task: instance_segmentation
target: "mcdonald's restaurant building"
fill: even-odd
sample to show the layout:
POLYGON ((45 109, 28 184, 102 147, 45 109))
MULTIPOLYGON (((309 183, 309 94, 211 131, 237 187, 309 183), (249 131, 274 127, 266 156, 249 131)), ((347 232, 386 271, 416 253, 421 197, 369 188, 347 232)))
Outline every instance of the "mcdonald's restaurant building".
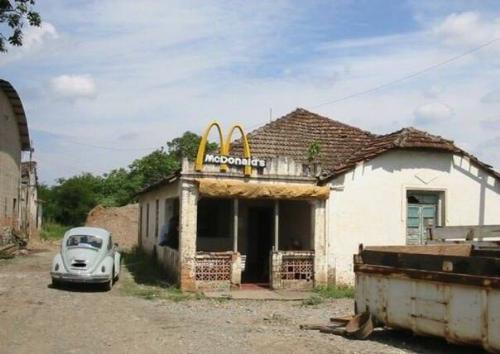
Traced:
POLYGON ((359 245, 394 245, 417 244, 426 242, 426 228, 432 225, 473 225, 500 224, 500 175, 489 166, 455 145, 452 141, 409 127, 386 135, 376 135, 302 109, 298 109, 248 134, 238 125, 225 132, 217 123, 212 123, 203 136, 196 161, 184 160, 181 170, 139 192, 139 245, 158 260, 171 280, 187 291, 235 289, 246 283, 266 285, 274 289, 304 289, 338 283, 353 284, 352 258, 359 245), (205 151, 206 140, 210 130, 219 132, 220 151, 209 153, 205 151), (165 230, 169 230, 167 238, 179 238, 163 247, 159 243, 165 230), (231 143, 233 132, 238 140, 231 143))

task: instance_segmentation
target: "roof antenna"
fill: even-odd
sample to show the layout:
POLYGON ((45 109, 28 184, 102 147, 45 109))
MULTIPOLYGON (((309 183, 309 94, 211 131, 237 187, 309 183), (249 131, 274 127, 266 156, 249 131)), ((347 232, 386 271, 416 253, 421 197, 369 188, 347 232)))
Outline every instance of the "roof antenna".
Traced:
POLYGON ((272 121, 272 108, 270 108, 269 111, 269 119, 271 123, 272 121))

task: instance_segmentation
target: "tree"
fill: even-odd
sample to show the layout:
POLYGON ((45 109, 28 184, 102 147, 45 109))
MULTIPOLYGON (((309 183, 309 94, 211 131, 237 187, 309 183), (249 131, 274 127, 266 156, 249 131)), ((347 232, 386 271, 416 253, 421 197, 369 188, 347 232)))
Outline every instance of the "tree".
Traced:
MULTIPOLYGON (((181 137, 175 138, 169 142, 167 142, 168 151, 175 159, 181 163, 183 158, 187 158, 192 162, 196 157, 201 138, 200 136, 190 131, 186 131, 181 137)), ((218 149, 218 145, 212 142, 208 142, 206 150, 208 152, 212 152, 218 149)))
MULTIPOLYGON (((58 179, 56 185, 50 187, 45 185, 39 185, 39 196, 44 202, 44 219, 48 221, 55 221, 64 225, 73 226, 81 225, 86 219, 88 212, 98 204, 106 206, 122 206, 134 201, 137 192, 149 185, 161 180, 177 170, 181 167, 182 158, 186 157, 193 160, 196 156, 201 137, 191 132, 185 132, 182 136, 167 142, 168 152, 162 149, 156 150, 145 156, 135 160, 126 168, 119 168, 101 176, 95 176, 89 173, 74 176, 67 179, 58 179)), ((215 151, 218 146, 214 143, 207 143, 207 151, 215 151)))
POLYGON ((38 12, 34 11, 35 0, 0 0, 0 25, 5 23, 10 29, 8 34, 0 32, 0 52, 7 52, 6 44, 7 42, 15 46, 21 46, 23 38, 23 26, 27 23, 32 26, 40 27, 41 23, 41 18, 38 12))
POLYGON ((89 173, 85 173, 66 179, 58 179, 58 185, 53 187, 52 194, 52 199, 55 205, 54 212, 54 220, 62 224, 76 226, 81 225, 85 222, 88 212, 97 205, 102 194, 102 177, 95 176, 89 173))
POLYGON ((129 165, 130 172, 129 176, 132 178, 138 178, 141 186, 144 187, 160 180, 180 168, 180 162, 174 158, 171 154, 167 154, 163 149, 159 149, 140 159, 135 160, 131 165, 129 165))
POLYGON ((126 168, 112 170, 109 174, 105 174, 102 183, 102 195, 98 203, 107 206, 122 206, 127 204, 132 200, 134 196, 143 186, 143 178, 142 174, 134 174, 134 177, 126 168))

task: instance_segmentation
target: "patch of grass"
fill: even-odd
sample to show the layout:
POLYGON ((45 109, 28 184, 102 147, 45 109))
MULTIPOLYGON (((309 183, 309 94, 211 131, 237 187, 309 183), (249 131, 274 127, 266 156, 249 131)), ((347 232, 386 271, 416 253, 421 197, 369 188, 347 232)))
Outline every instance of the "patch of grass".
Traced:
POLYGON ((70 226, 63 225, 53 222, 47 222, 43 224, 42 229, 40 235, 42 239, 47 240, 60 240, 64 236, 65 232, 71 228, 70 226))
POLYGON ((303 300, 302 304, 305 306, 313 306, 318 305, 324 302, 325 300, 329 299, 354 298, 354 288, 347 286, 328 286, 326 287, 318 287, 314 288, 314 294, 310 297, 303 300))
POLYGON ((325 287, 315 287, 314 292, 319 296, 326 299, 354 298, 354 288, 349 286, 329 286, 325 287))
POLYGON ((324 302, 326 300, 323 297, 316 294, 313 294, 313 295, 308 298, 307 298, 302 301, 302 305, 307 306, 313 306, 318 305, 324 302))
POLYGON ((124 261, 124 265, 128 270, 130 274, 122 278, 122 282, 121 291, 127 295, 139 297, 150 300, 160 299, 173 301, 177 302, 186 300, 203 298, 203 294, 196 294, 184 293, 177 287, 169 283, 164 271, 156 261, 150 256, 139 249, 135 248, 129 252, 122 253, 124 261))

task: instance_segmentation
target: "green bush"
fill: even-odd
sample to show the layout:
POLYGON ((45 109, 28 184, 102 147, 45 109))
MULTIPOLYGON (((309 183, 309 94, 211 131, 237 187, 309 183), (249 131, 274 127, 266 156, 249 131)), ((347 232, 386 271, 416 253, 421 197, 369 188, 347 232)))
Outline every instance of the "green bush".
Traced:
POLYGON ((53 222, 47 222, 43 224, 42 229, 40 235, 42 239, 47 240, 57 240, 62 239, 66 231, 70 229, 71 227, 63 225, 53 222))

